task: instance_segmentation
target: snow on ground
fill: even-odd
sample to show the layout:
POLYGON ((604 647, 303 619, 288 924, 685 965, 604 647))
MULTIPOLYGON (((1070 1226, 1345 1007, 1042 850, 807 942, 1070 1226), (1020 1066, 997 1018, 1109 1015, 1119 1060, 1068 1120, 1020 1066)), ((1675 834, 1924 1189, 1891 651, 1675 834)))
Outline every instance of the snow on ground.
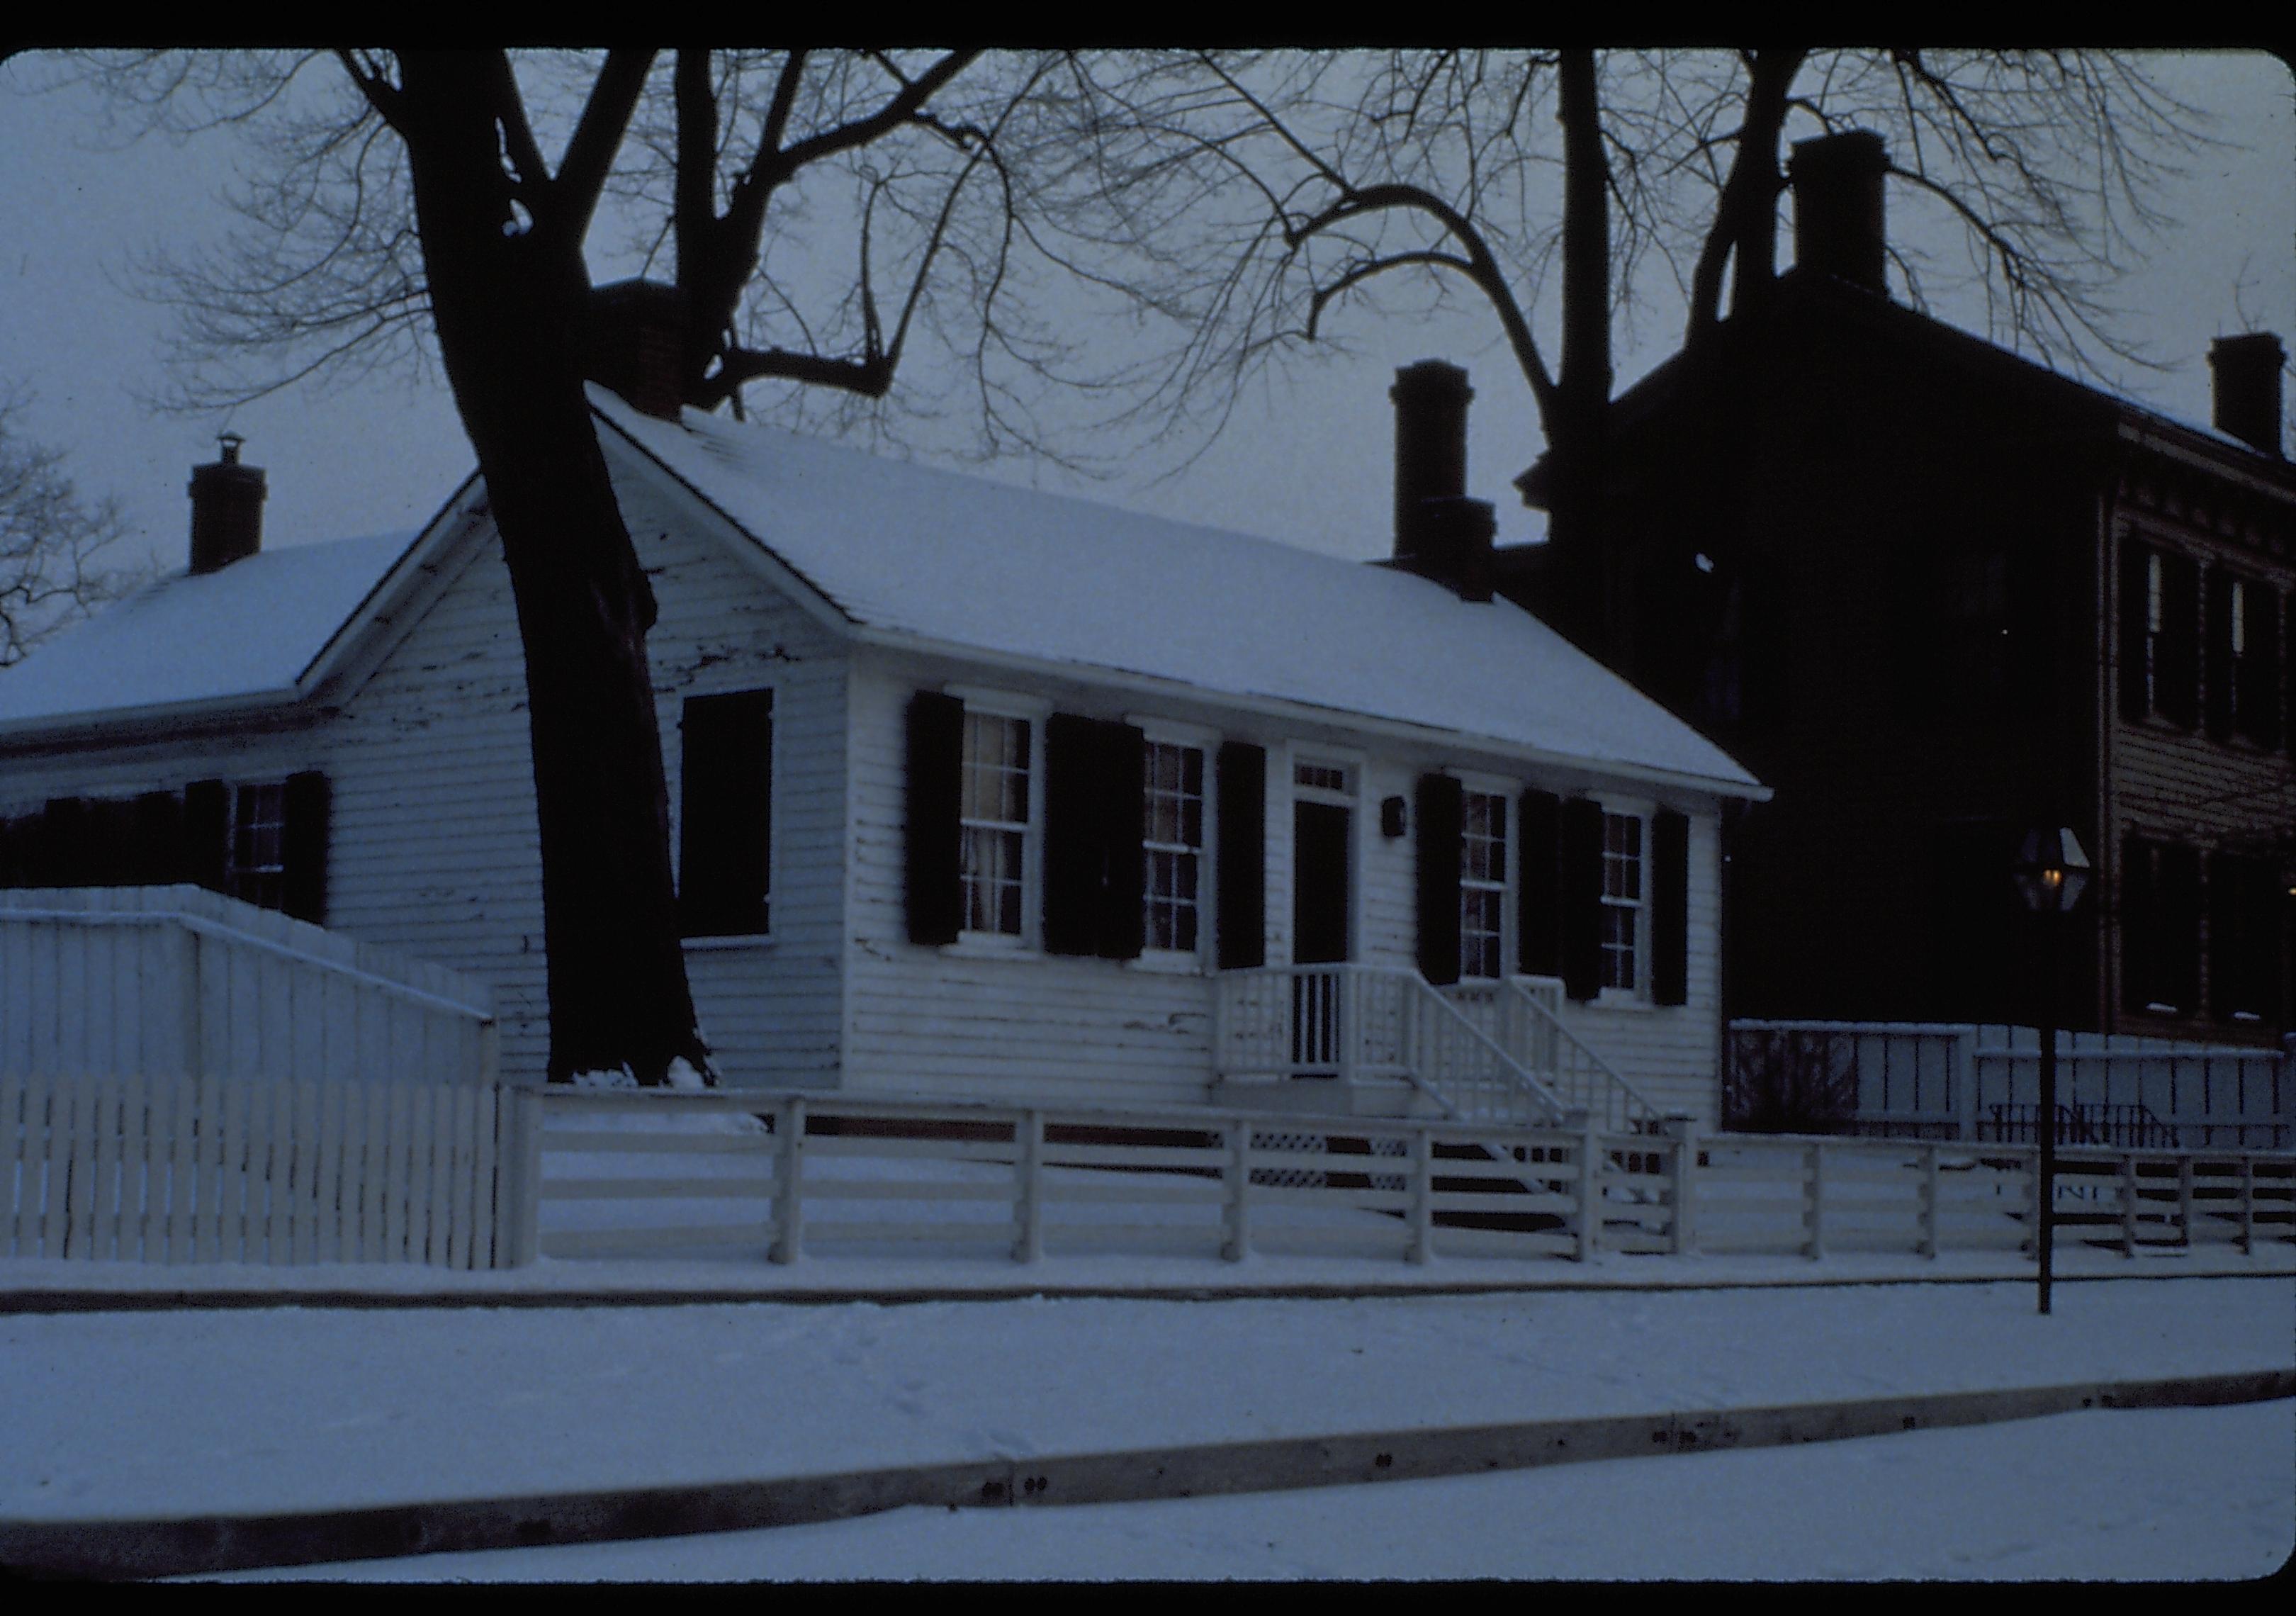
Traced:
MULTIPOLYGON (((2284 1276, 2063 1284, 2051 1318, 2037 1317, 2030 1284, 1172 1301, 1096 1298, 598 1308, 300 1308, 18 1315, 0 1318, 0 1517, 59 1519, 312 1507, 773 1476, 905 1464, 1365 1430, 1742 1405, 2281 1366, 2296 1362, 2296 1284, 2284 1276)), ((2285 1406, 2238 1414, 2279 1434, 2276 1461, 2229 1467, 2214 1495, 2228 1510, 2218 1550, 2253 1566, 2258 1518, 2296 1523, 2296 1448, 2285 1406)), ((1509 1496, 1423 1506, 1431 1524, 1459 1513, 1455 1562, 1431 1549, 1396 1575, 1523 1574, 1521 1561, 1483 1559, 1494 1531, 1471 1518, 1532 1506, 1509 1496)), ((1649 1535, 1688 1530, 1644 1506, 1613 1528, 1614 1575, 1663 1574, 1636 1554, 1649 1535)), ((1779 1553, 1804 1545, 1822 1575, 1857 1543, 1780 1521, 1779 1553)), ((1917 1479, 1895 1497, 1891 1458, 1874 1458, 1874 1507, 1926 1508, 1939 1482, 1917 1479)), ((2095 1440, 2145 1456, 2151 1430, 2200 1431, 2115 1413, 2095 1440)), ((1668 1458, 1636 1463, 1619 1496, 1696 1486, 1668 1458)), ((1294 1574, 1294 1562, 1215 1559, 1157 1574, 1294 1574)), ((1531 1500, 1576 1493, 1590 1466, 1518 1480, 1531 1500)), ((898 1575, 968 1574, 934 1560, 949 1540, 928 1532, 898 1575)), ((1694 1537, 1733 1542, 1736 1488, 1718 1482, 1709 1508, 1724 1511, 1694 1537)), ((866 1567, 871 1550, 824 1537, 819 1575, 866 1567)), ((1333 1575, 1359 1575, 1377 1537, 1329 1561, 1333 1575)), ((1792 1496, 1829 1498, 1833 1481, 1796 1470, 1792 1496)), ((938 1532, 1057 1533, 1053 1526, 964 1524, 938 1532)), ((1317 1517, 1313 1496, 1249 1505, 1317 1517)), ((2208 1489, 2163 1473, 2169 1497, 2208 1489)))
POLYGON ((1251 1579, 2256 1579, 2285 1564, 2296 1535, 2296 1402, 2223 1408, 2106 1412, 1786 1448, 1718 1452, 1366 1486, 1086 1507, 898 1511, 842 1522, 655 1540, 431 1556, 248 1574, 229 1580, 297 1578, 368 1581, 1251 1579))

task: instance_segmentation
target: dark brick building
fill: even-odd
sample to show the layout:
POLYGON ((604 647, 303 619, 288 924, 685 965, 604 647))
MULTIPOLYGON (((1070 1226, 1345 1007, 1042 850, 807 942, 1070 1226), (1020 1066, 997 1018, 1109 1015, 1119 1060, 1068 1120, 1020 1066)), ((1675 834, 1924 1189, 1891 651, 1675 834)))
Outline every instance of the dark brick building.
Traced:
MULTIPOLYGON (((2031 1018, 2036 970, 2008 866, 2025 828, 2051 821, 2073 826, 2096 868, 2092 893, 2068 934, 2062 1001, 2072 1026, 2268 1044, 2296 1026, 2296 472, 2281 451, 2281 344, 2264 332, 2217 342, 2215 427, 2181 423, 2064 377, 1890 301, 1882 283, 1880 144, 1852 135, 1796 149, 1798 258, 1759 321, 1734 316, 1710 344, 1663 365, 1619 400, 1609 459, 1600 601, 1578 636, 1603 659, 1740 759, 1776 792, 1728 827, 1725 1003, 1731 1014, 1972 1021, 2031 1018)), ((1548 557, 1529 546, 1496 553, 1497 587, 1539 611, 1548 557)), ((1543 503, 1544 462, 1521 480, 1527 502, 1543 503)))

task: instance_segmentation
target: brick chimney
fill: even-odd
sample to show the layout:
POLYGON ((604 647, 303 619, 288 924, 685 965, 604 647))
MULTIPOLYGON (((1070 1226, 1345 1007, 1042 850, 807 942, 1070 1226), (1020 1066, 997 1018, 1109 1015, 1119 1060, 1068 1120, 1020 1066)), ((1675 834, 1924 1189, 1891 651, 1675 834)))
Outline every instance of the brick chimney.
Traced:
POLYGON ((2209 356, 2213 375, 2213 425, 2268 456, 2282 459, 2283 407, 2282 373, 2286 357, 2279 336, 2267 331, 2214 340, 2209 356))
POLYGON ((1886 297, 1884 181, 1888 162, 1886 144, 1880 134, 1853 130, 1794 143, 1787 167, 1795 199, 1796 266, 1830 275, 1886 297))
POLYGON ((240 463, 239 452, 244 439, 234 432, 220 434, 221 460, 193 467, 188 488, 193 508, 190 544, 190 572, 195 575, 213 572, 259 551, 262 505, 266 496, 266 480, 262 469, 240 463))
POLYGON ((1490 502, 1465 497, 1466 410, 1472 395, 1466 371, 1439 360, 1428 360, 1399 369, 1390 395, 1396 409, 1394 565, 1448 587, 1467 601, 1491 599, 1491 546, 1496 523, 1490 502))
POLYGON ((628 280, 595 288, 591 294, 585 375, 611 390, 642 413, 673 422, 679 420, 683 399, 679 376, 686 325, 685 298, 676 286, 643 280, 628 280))

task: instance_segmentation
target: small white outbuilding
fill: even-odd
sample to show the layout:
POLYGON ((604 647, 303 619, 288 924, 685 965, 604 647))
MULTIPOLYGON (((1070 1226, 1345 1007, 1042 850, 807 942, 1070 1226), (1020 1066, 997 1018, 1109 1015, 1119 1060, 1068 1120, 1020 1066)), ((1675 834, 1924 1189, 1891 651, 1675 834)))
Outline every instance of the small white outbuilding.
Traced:
MULTIPOLYGON (((1412 378, 1442 393, 1456 371, 1405 372, 1398 561, 1373 566, 894 461, 693 413, 666 421, 594 388, 595 425, 660 617, 650 637, 692 982, 704 1031, 729 1082, 963 1097, 1167 1105, 1214 1099, 1367 1112, 1472 1108, 1467 1089, 1581 1066, 1570 1099, 1599 1105, 1605 1066, 1638 1108, 1716 1120, 1718 1046, 1718 830, 1725 804, 1767 794, 1741 767, 1527 613, 1477 587, 1489 516, 1412 447, 1453 427, 1414 414, 1412 378)), ((520 638, 499 543, 474 477, 421 533, 260 549, 253 529, 0 672, 0 884, 45 887, 192 882, 476 977, 493 989, 504 1077, 538 1079, 547 1046, 540 873, 520 638)))

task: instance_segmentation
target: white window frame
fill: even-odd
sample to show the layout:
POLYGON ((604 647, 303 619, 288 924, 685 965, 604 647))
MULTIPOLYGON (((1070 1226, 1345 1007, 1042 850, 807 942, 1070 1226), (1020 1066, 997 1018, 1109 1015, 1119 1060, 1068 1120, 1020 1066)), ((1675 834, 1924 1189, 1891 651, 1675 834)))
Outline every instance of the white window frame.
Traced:
MULTIPOLYGON (((1216 761, 1221 737, 1215 732, 1136 714, 1127 714, 1125 721, 1139 728, 1148 747, 1161 745, 1195 751, 1201 758, 1200 845, 1193 849, 1196 865, 1196 946, 1191 949, 1167 949, 1155 947, 1148 906, 1155 897, 1146 865, 1150 852, 1165 847, 1148 841, 1144 800, 1142 857, 1144 862, 1144 944, 1141 956, 1126 964, 1145 969, 1196 972, 1206 969, 1217 928, 1216 891, 1213 861, 1217 838, 1216 761)), ((1145 772, 1148 786, 1152 786, 1152 757, 1145 772)))
POLYGON ((232 897, 264 908, 283 913, 285 899, 287 812, 284 779, 235 782, 230 785, 227 798, 229 823, 226 846, 226 885, 232 897), (242 836, 258 836, 266 827, 272 833, 275 861, 248 863, 242 862, 242 836), (265 793, 269 793, 276 808, 275 817, 265 818, 259 815, 265 793), (249 890, 249 883, 272 882, 273 890, 268 902, 259 890, 249 890), (257 816, 250 820, 248 808, 250 794, 258 806, 257 816))
MULTIPOLYGON (((1606 980, 1599 988, 1595 1003, 1601 1005, 1651 1005, 1651 971, 1652 828, 1656 805, 1649 800, 1596 798, 1603 816, 1602 894, 1598 899, 1605 914, 1631 906, 1634 912, 1633 938, 1634 981, 1630 987, 1611 986, 1606 980), (1630 906, 1609 897, 1611 856, 1609 841, 1609 821, 1613 818, 1635 820, 1638 824, 1636 864, 1639 892, 1630 906)), ((1610 944, 1603 943, 1603 975, 1609 975, 1610 944)))
MULTIPOLYGON (((1041 952, 1041 934, 1045 727, 1053 710, 1049 702, 1008 692, 949 685, 944 693, 962 700, 967 725, 973 715, 1029 723, 1027 821, 1021 826, 1021 930, 1018 934, 972 929, 964 925, 962 915, 957 943, 948 946, 961 951, 1004 954, 1041 952)), ((963 833, 967 823, 964 815, 964 762, 961 735, 959 789, 959 878, 961 892, 964 877, 963 833)), ((996 822, 1004 828, 1013 828, 1008 822, 996 822)))
POLYGON ((1517 871, 1521 860, 1516 822, 1520 783, 1493 776, 1459 775, 1463 792, 1460 897, 1460 970, 1462 980, 1500 981, 1514 972, 1514 933, 1519 929, 1513 923, 1517 904, 1517 871), (1481 796, 1497 800, 1499 840, 1505 859, 1504 878, 1496 883, 1470 878, 1466 856, 1466 797, 1481 796), (1496 892, 1496 969, 1491 976, 1470 976, 1466 970, 1466 894, 1471 890, 1496 892))

